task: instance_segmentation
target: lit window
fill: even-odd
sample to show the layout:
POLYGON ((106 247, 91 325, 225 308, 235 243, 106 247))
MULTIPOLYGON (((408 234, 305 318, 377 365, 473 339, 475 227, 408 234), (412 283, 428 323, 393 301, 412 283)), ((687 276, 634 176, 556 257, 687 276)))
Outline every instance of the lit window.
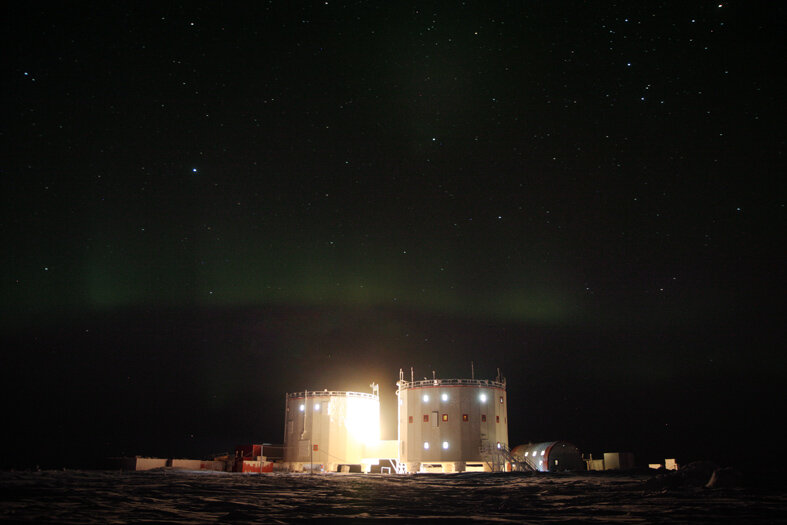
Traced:
POLYGON ((501 443, 499 442, 497 442, 497 448, 500 449, 501 447, 501 443))
POLYGON ((305 406, 306 405, 302 404, 299 407, 300 412, 305 410, 305 406))
POLYGON ((526 457, 528 457, 529 453, 529 452, 526 451, 524 455, 526 457))
POLYGON ((408 422, 411 423, 413 423, 413 416, 409 416, 408 418, 408 422))
POLYGON ((543 456, 545 455, 545 450, 542 450, 540 455, 543 456))
POLYGON ((482 393, 483 394, 480 394, 479 398, 481 402, 485 402, 487 399, 487 398, 486 394, 482 393))
POLYGON ((429 422, 429 416, 430 415, 427 414, 423 415, 423 422, 429 422))
POLYGON ((429 443, 425 441, 423 446, 425 450, 427 450, 431 447, 429 447, 429 443))
POLYGON ((317 403, 314 405, 314 409, 315 411, 319 411, 320 409, 320 405, 321 404, 317 403))
POLYGON ((499 423, 500 421, 499 415, 497 415, 496 418, 496 423, 499 423))
POLYGON ((424 394, 422 398, 424 402, 428 402, 429 400, 429 396, 426 394, 424 394))
POLYGON ((499 397, 501 405, 504 401, 504 400, 503 396, 501 396, 499 397))
POLYGON ((447 401, 448 399, 448 395, 445 393, 443 393, 441 397, 442 401, 447 401))
POLYGON ((447 420, 448 422, 448 414, 442 414, 442 421, 446 422, 447 420))
POLYGON ((484 414, 482 414, 481 419, 482 422, 486 422, 486 415, 484 414))
POLYGON ((468 414, 463 414, 462 419, 465 422, 469 421, 469 417, 468 414))
POLYGON ((442 444, 442 448, 444 449, 448 449, 449 447, 449 445, 447 441, 444 441, 442 444))

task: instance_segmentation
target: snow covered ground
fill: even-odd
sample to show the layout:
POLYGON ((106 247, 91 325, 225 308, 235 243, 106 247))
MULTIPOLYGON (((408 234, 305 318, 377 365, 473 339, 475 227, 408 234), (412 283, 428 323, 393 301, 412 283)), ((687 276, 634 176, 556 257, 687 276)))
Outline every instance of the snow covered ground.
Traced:
POLYGON ((652 482, 653 475, 495 473, 475 473, 402 476, 388 475, 337 474, 329 475, 284 474, 252 475, 166 470, 142 472, 80 471, 0 472, 0 521, 79 523, 118 523, 143 521, 161 523, 229 522, 236 523, 285 523, 304 520, 373 522, 388 521, 427 523, 441 518, 479 523, 611 522, 624 523, 787 523, 787 495, 781 490, 733 488, 709 489, 697 486, 669 486, 652 482))

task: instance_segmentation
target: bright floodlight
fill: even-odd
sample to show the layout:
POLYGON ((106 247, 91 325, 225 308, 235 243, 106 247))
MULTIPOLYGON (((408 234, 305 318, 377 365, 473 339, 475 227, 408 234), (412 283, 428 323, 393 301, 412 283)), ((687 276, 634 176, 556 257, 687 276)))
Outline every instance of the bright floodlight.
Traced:
POLYGON ((487 397, 485 393, 481 393, 479 397, 479 398, 481 402, 485 402, 487 399, 487 397))
POLYGON ((428 442, 424 442, 424 449, 428 450, 429 448, 429 444, 428 442))
POLYGON ((449 445, 447 441, 444 441, 442 444, 442 448, 444 449, 448 449, 449 447, 449 445))
POLYGON ((318 403, 317 402, 314 406, 315 411, 319 411, 320 409, 320 404, 318 403))
POLYGON ((441 398, 443 401, 447 401, 448 399, 448 395, 445 393, 443 393, 441 397, 441 398))
POLYGON ((422 399, 423 399, 424 402, 428 402, 429 400, 429 396, 425 394, 424 394, 422 399))
POLYGON ((300 412, 305 410, 305 406, 306 405, 302 404, 299 407, 300 412))
POLYGON ((355 441, 365 444, 379 441, 379 425, 380 421, 379 410, 379 404, 368 399, 363 398, 347 397, 347 411, 345 417, 345 424, 349 434, 355 441))

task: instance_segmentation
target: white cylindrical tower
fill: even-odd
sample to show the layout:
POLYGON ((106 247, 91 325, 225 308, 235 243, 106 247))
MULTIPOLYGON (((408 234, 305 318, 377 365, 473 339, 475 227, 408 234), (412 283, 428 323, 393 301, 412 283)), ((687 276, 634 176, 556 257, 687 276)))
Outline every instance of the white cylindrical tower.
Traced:
POLYGON ((380 416, 380 406, 378 393, 373 394, 354 392, 324 390, 290 393, 286 395, 284 454, 289 470, 296 471, 312 470, 332 472, 341 471, 343 467, 352 468, 360 467, 363 462, 364 446, 379 442, 380 416))
POLYGON ((408 472, 428 471, 457 472, 468 470, 493 470, 501 455, 496 452, 508 450, 508 434, 506 384, 504 378, 495 381, 471 379, 438 379, 415 381, 404 381, 400 375, 397 392, 399 407, 399 461, 405 464, 408 472))

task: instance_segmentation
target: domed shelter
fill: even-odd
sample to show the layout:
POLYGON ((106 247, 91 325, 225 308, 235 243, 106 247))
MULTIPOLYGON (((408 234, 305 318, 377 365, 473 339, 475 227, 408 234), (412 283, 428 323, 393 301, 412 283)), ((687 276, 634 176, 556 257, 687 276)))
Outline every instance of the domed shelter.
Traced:
POLYGON ((577 447, 570 443, 562 441, 554 441, 532 444, 520 445, 512 449, 511 454, 516 460, 528 464, 533 470, 543 472, 570 471, 585 471, 585 464, 581 453, 577 447))

